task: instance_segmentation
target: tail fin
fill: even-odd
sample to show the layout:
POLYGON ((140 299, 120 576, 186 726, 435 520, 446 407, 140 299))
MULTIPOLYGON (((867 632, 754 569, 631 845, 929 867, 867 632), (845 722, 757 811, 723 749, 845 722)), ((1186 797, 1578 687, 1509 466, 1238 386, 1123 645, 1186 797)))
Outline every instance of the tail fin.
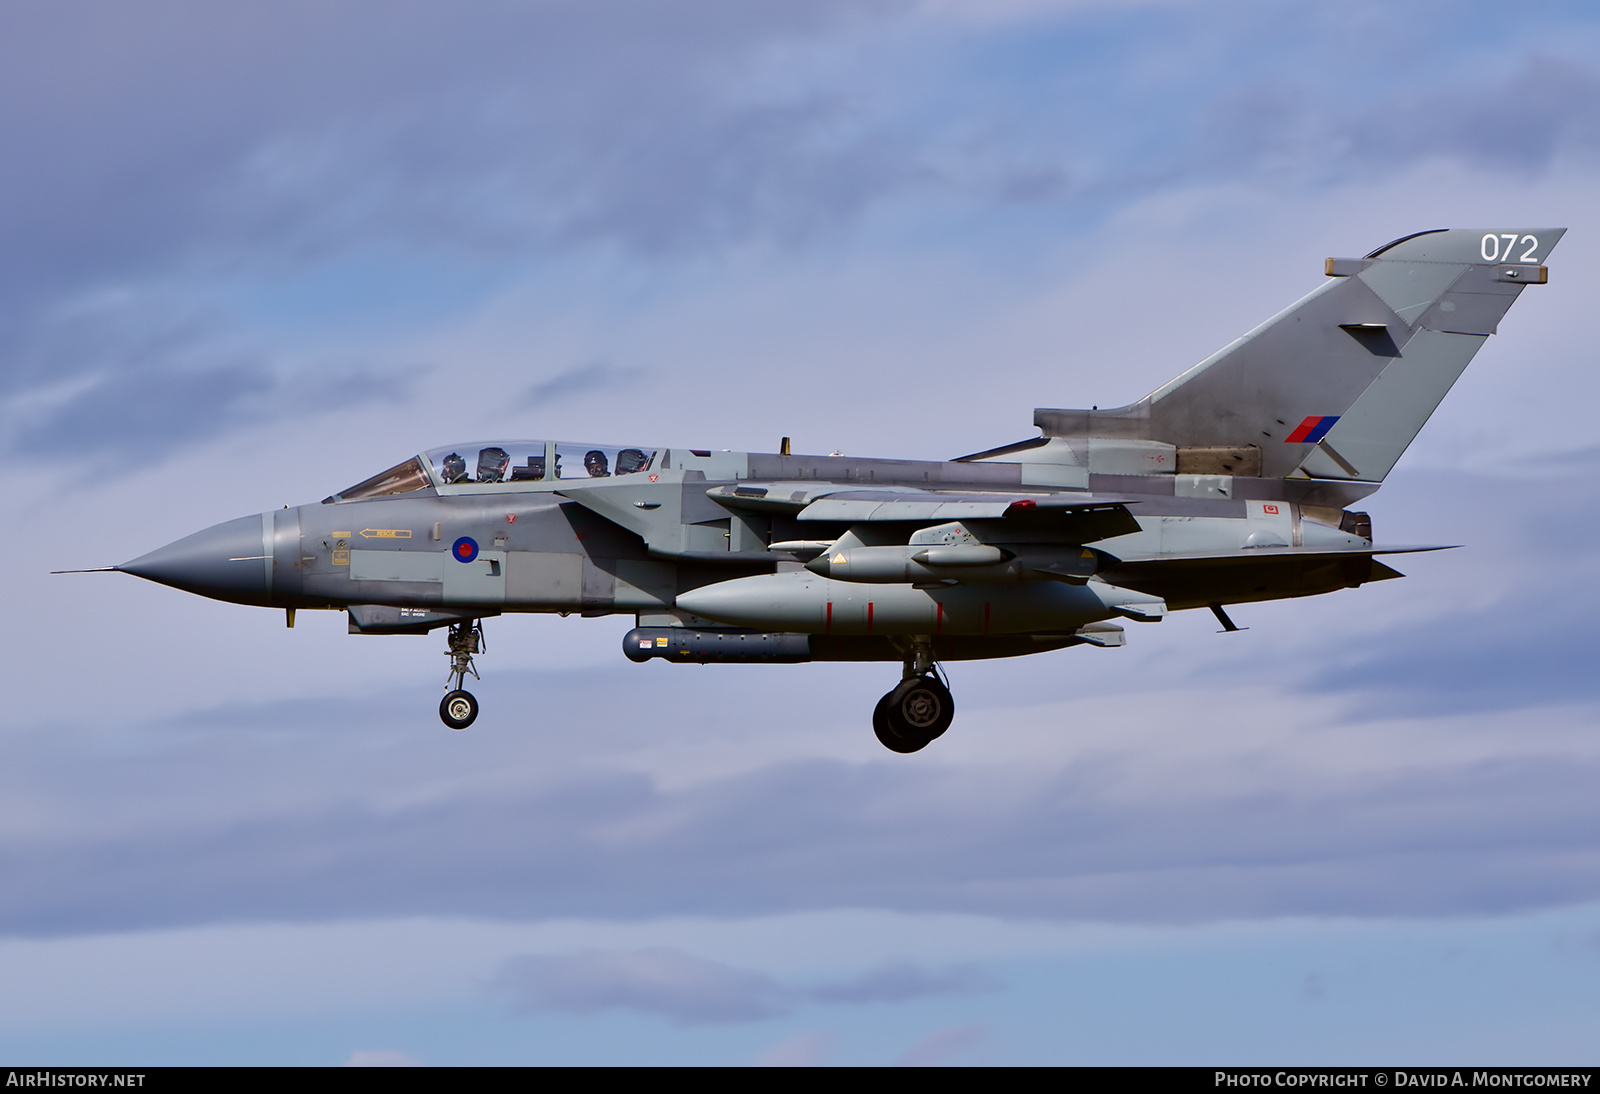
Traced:
POLYGON ((1328 282, 1137 403, 1109 410, 1036 410, 1035 421, 1047 437, 1114 437, 1162 442, 1184 448, 1259 450, 1260 475, 1382 481, 1524 287, 1546 281, 1543 262, 1566 229, 1462 230, 1428 231, 1399 239, 1360 259, 1327 259, 1328 282))

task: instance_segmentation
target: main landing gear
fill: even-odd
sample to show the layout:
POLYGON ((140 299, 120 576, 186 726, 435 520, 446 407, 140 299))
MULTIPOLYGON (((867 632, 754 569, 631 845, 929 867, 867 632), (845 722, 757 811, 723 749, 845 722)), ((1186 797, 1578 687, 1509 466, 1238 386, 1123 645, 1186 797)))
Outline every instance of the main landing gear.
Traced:
POLYGON ((912 753, 924 748, 948 729, 953 719, 954 709, 953 698, 933 659, 931 640, 920 637, 913 640, 911 654, 906 660, 901 683, 881 698, 873 712, 872 722, 876 736, 884 746, 897 753, 912 753))
POLYGON ((479 712, 479 704, 472 694, 462 689, 465 675, 469 673, 476 679, 480 678, 473 664, 473 656, 485 649, 481 621, 475 619, 449 625, 447 655, 451 658, 451 668, 448 679, 454 686, 444 697, 439 708, 440 716, 445 725, 454 730, 463 730, 472 724, 479 712))

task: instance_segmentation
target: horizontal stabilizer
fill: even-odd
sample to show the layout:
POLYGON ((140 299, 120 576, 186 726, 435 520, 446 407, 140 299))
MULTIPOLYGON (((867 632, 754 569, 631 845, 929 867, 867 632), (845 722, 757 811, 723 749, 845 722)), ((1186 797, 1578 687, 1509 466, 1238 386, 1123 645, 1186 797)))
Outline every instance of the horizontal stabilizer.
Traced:
POLYGON ((1256 564, 1268 558, 1294 557, 1303 559, 1321 557, 1336 558, 1431 552, 1456 549, 1459 545, 1403 545, 1399 546, 1356 546, 1352 547, 1296 546, 1233 548, 1218 551, 1177 554, 1166 553, 1143 555, 1131 554, 1118 556, 1118 563, 1129 564, 1156 562, 1235 561, 1248 565, 1256 564))
POLYGON ((1207 554, 1128 557, 1100 572, 1101 579, 1163 598, 1171 610, 1178 610, 1319 594, 1403 575, 1375 559, 1374 555, 1448 549, 1441 547, 1365 547, 1353 548, 1281 547, 1238 550, 1207 554))

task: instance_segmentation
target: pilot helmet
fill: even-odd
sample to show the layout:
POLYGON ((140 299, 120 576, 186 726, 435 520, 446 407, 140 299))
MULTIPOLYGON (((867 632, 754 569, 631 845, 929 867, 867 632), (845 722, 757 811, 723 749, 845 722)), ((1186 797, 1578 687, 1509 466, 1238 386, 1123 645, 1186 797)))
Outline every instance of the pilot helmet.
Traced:
POLYGON ((585 454, 583 464, 590 477, 606 477, 610 475, 607 458, 604 452, 600 450, 590 450, 585 454))
POLYGON ((466 463, 459 453, 451 452, 442 462, 442 476, 445 483, 457 483, 466 480, 466 463))
POLYGON ((620 450, 617 456, 615 474, 620 475, 636 473, 646 468, 649 461, 641 450, 633 448, 620 450))
POLYGON ((488 447, 481 450, 478 459, 478 482, 490 483, 503 481, 509 462, 509 455, 505 449, 498 447, 488 447))

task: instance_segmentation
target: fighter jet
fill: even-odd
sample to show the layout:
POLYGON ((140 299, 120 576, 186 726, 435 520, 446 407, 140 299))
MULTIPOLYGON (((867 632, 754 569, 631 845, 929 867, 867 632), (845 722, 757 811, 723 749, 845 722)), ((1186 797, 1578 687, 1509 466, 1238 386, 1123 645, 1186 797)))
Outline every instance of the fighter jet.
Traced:
POLYGON ((450 668, 439 716, 453 730, 473 724, 480 704, 463 686, 482 650, 482 620, 513 612, 634 616, 622 650, 632 662, 741 663, 874 660, 900 664, 899 681, 876 703, 871 722, 881 744, 898 753, 916 752, 948 730, 955 708, 941 663, 1124 644, 1123 622, 1157 623, 1172 611, 1207 609, 1231 632, 1228 605, 1319 594, 1401 576, 1378 557, 1427 547, 1378 546, 1367 514, 1350 508, 1378 487, 1525 286, 1546 283, 1545 260, 1564 228, 1417 232, 1357 258, 1327 258, 1324 281, 1307 295, 1136 403, 1105 410, 1036 409, 1037 436, 941 462, 792 454, 786 437, 777 453, 501 439, 432 448, 316 503, 228 520, 111 569, 223 601, 284 609, 345 611, 351 635, 419 635, 446 628, 450 668))

